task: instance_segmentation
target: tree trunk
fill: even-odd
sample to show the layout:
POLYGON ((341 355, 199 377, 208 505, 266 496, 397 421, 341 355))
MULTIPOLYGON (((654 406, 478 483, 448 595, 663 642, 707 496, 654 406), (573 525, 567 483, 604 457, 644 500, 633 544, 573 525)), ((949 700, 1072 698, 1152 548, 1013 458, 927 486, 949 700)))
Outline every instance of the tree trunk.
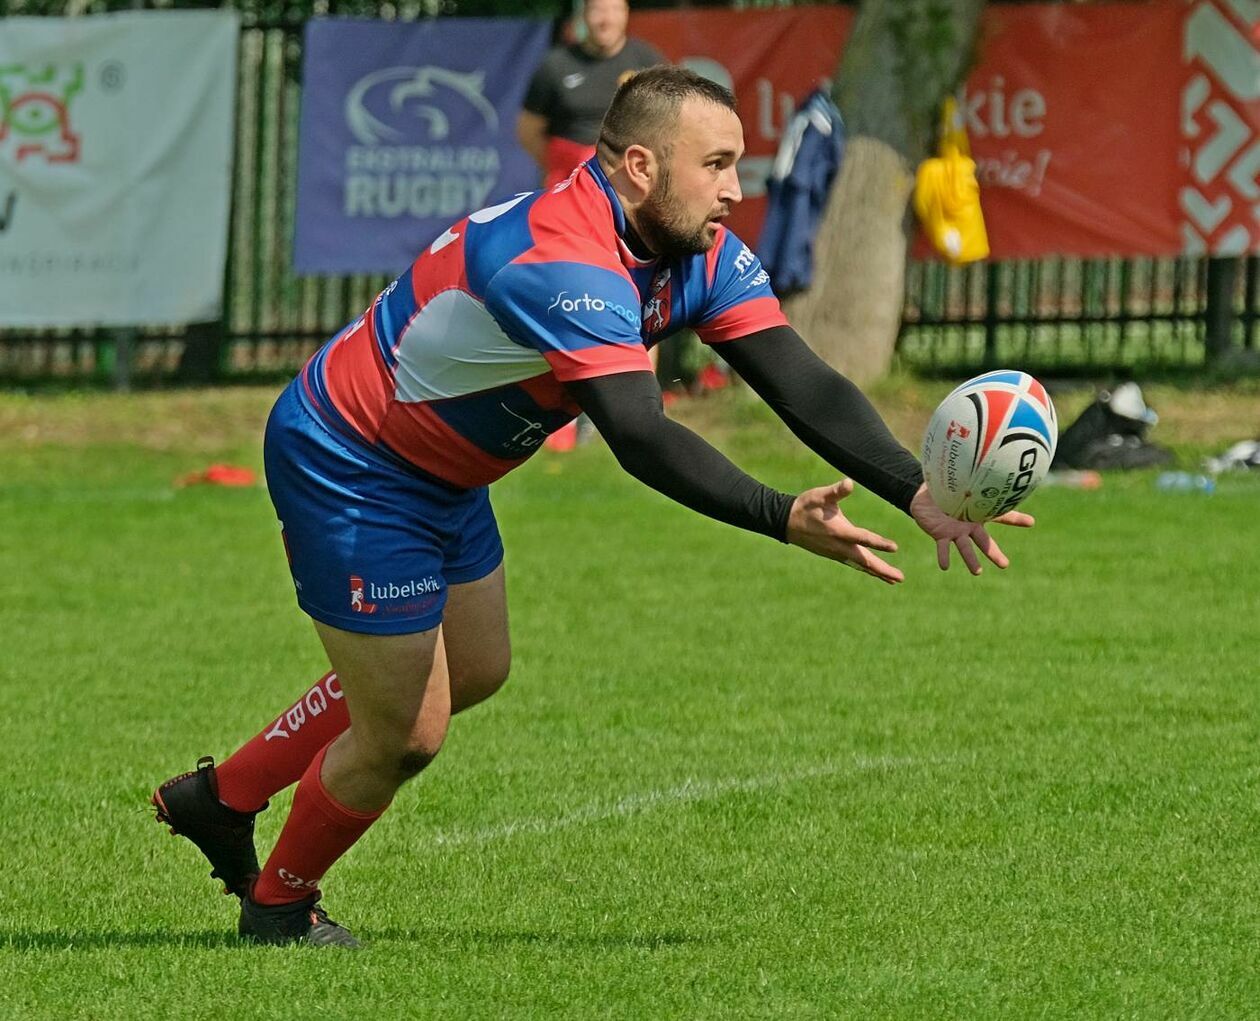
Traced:
POLYGON ((816 239, 814 284, 812 288, 787 300, 785 310, 796 329, 826 362, 858 383, 867 383, 887 372, 900 324, 907 242, 902 224, 913 182, 907 161, 888 144, 870 136, 853 138, 847 143, 843 162, 816 239))
POLYGON ((931 149, 941 100, 956 89, 971 64, 983 0, 864 0, 835 78, 833 96, 845 119, 848 145, 816 240, 814 287, 784 303, 788 316, 824 360, 860 383, 885 375, 890 366, 900 326, 910 222, 907 214, 915 168, 931 149))

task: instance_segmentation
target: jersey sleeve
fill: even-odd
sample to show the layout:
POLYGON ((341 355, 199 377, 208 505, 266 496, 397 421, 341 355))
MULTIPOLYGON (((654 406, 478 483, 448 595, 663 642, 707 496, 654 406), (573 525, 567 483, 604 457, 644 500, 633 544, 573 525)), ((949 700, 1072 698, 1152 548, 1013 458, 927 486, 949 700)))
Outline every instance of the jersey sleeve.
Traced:
POLYGON ((711 344, 740 338, 765 329, 789 324, 769 283, 769 276, 754 253, 735 235, 726 231, 706 259, 706 274, 710 276, 707 299, 694 329, 705 343, 711 344))
POLYGON ((487 286, 485 297, 487 309, 514 342, 540 351, 561 383, 628 371, 651 370, 651 363, 642 341, 639 297, 623 268, 610 262, 609 255, 590 243, 570 237, 560 237, 535 248, 498 271, 487 286))

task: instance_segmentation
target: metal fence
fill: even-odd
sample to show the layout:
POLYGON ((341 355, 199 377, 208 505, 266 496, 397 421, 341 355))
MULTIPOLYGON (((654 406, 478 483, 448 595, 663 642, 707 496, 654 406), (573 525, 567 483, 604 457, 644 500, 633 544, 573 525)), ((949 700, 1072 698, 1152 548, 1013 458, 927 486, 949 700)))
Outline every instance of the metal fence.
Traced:
POLYGON ((955 270, 936 263, 914 263, 908 268, 905 312, 899 349, 903 361, 917 369, 951 371, 1008 363, 1060 373, 1165 368, 1192 368, 1204 365, 1209 351, 1231 347, 1256 351, 1260 309, 1260 257, 1239 260, 1196 258, 1149 259, 1057 259, 979 264, 955 270))
MULTIPOLYGON (((290 266, 294 218, 302 17, 277 15, 266 21, 246 13, 240 38, 232 214, 222 322, 131 330, 0 330, 0 381, 9 384, 59 383, 148 384, 167 380, 224 381, 271 378, 291 374, 320 343, 367 306, 389 276, 297 277, 290 266)), ((1054 260, 984 264, 956 270, 934 263, 912 263, 907 274, 905 315, 899 350, 903 363, 920 370, 954 371, 1006 362, 1044 370, 1101 372, 1150 366, 1193 367, 1204 364, 1210 308, 1208 259, 1054 260)), ((1255 350, 1260 260, 1252 256, 1226 289, 1216 288, 1215 312, 1232 328, 1237 344, 1255 350)))

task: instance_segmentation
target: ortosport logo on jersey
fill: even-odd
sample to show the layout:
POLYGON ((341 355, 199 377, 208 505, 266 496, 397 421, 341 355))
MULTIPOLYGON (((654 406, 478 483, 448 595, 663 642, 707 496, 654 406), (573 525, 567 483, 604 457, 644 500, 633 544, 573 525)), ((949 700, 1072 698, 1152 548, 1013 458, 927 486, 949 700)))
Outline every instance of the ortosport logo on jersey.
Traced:
POLYGON ((0 152, 12 152, 16 163, 37 156, 49 163, 76 163, 80 157, 81 135, 73 130, 70 112, 71 101, 84 87, 84 65, 80 62, 63 66, 15 64, 0 66, 0 152))
POLYGON ((485 95, 485 71, 460 72, 440 66, 391 66, 366 74, 351 87, 344 99, 345 123, 356 143, 346 147, 344 211, 349 217, 456 217, 484 205, 500 175, 501 161, 496 144, 501 122, 495 106, 485 95))
POLYGON ((548 315, 558 308, 561 312, 572 313, 590 312, 595 313, 609 311, 621 318, 636 329, 640 328, 641 321, 640 314, 636 311, 618 303, 584 293, 580 296, 574 295, 567 291, 561 291, 552 301, 547 309, 548 315))

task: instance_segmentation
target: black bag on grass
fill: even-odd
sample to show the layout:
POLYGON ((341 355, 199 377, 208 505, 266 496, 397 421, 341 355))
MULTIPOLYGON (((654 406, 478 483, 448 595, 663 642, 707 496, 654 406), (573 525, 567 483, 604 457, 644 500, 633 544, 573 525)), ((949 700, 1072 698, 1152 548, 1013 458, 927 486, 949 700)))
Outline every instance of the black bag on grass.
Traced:
POLYGON ((1158 415, 1146 405, 1136 383, 1125 383, 1111 391, 1103 391, 1060 436, 1051 469, 1091 469, 1098 470, 1154 467, 1170 463, 1174 458, 1170 451, 1147 440, 1148 429, 1158 420, 1158 415))

